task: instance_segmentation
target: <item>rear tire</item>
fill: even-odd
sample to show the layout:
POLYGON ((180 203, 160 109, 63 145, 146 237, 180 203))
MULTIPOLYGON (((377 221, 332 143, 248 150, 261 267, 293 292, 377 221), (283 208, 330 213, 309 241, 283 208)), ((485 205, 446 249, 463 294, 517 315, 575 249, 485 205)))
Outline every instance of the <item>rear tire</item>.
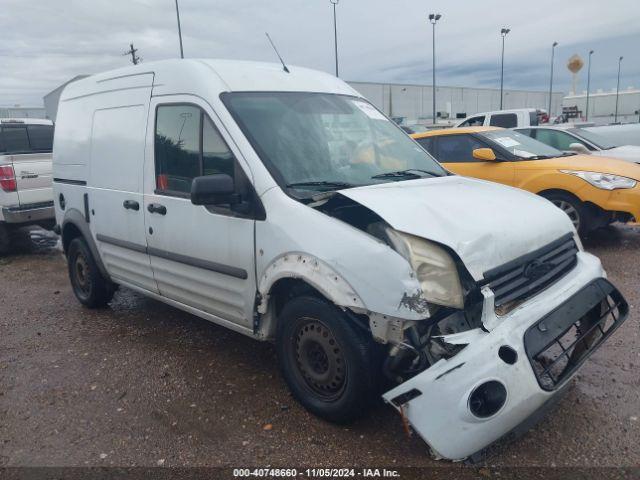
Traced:
POLYGON ((9 231, 3 223, 0 223, 0 255, 4 255, 8 253, 10 249, 11 243, 11 239, 9 231))
POLYGON ((98 308, 106 306, 111 300, 115 291, 115 285, 108 279, 104 277, 97 266, 96 262, 86 242, 81 236, 72 240, 69 246, 67 256, 69 276, 74 293, 78 300, 84 305, 89 308, 98 308))
POLYGON ((352 320, 336 307, 319 298, 307 296, 290 299, 279 316, 277 334, 277 352, 281 371, 294 397, 310 412, 331 422, 342 423, 351 421, 365 414, 375 398, 379 370, 373 341, 369 335, 354 325, 352 320))
POLYGON ((540 195, 552 202, 557 207, 566 213, 574 225, 574 226, 580 235, 584 235, 588 233, 592 230, 588 210, 583 202, 582 202, 576 197, 568 193, 560 192, 552 192, 548 193, 543 193, 540 195))

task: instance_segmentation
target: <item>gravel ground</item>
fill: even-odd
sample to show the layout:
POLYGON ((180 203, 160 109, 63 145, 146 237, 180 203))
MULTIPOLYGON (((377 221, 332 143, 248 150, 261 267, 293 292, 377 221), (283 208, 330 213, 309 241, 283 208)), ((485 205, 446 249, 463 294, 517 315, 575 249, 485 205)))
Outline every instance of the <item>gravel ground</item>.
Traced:
MULTIPOLYGON (((416 436, 406 438, 399 416, 381 402, 368 417, 349 426, 334 426, 307 413, 291 397, 277 370, 274 347, 260 343, 125 289, 118 291, 109 309, 93 311, 82 308, 71 292, 63 256, 41 239, 33 250, 0 258, 0 466, 266 466, 441 466, 450 464, 429 459, 425 444, 416 436)), ((585 365, 559 405, 532 431, 499 451, 487 461, 489 466, 640 466, 640 355, 639 342, 640 268, 640 228, 613 227, 597 232, 584 246, 602 259, 611 280, 622 290, 633 309, 627 322, 585 365)))

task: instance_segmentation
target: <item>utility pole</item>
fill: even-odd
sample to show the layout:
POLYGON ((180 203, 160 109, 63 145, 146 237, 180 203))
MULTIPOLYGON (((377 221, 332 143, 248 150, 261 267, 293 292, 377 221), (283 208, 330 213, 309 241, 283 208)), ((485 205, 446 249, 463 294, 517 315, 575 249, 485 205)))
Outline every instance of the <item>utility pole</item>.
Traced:
POLYGON ((554 58, 554 54, 555 48, 558 44, 558 42, 554 41, 552 45, 551 65, 550 72, 550 78, 549 99, 548 116, 550 119, 551 115, 552 105, 553 81, 554 58))
POLYGON ((432 75, 433 115, 433 122, 434 126, 437 122, 436 101, 436 75, 435 34, 435 26, 437 22, 442 16, 441 14, 433 14, 433 13, 428 16, 429 20, 432 25, 432 75))
POLYGON ((131 60, 134 65, 136 65, 142 61, 142 58, 137 56, 136 53, 139 50, 133 47, 135 46, 131 42, 130 46, 130 50, 123 52, 123 56, 131 55, 131 60))
POLYGON ((585 117, 585 121, 588 121, 589 113, 589 107, 590 87, 590 83, 591 63, 591 59, 592 55, 594 52, 594 50, 590 50, 589 53, 588 62, 587 83, 586 107, 585 117))
POLYGON ((500 111, 503 107, 503 89, 504 67, 504 57, 505 39, 506 35, 510 32, 510 28, 502 28, 500 33, 502 37, 502 43, 501 66, 501 71, 500 94, 500 111))
POLYGON ((177 17, 178 30, 179 38, 180 50, 180 54, 181 58, 184 58, 183 47, 181 29, 180 15, 179 12, 178 0, 175 0, 176 13, 177 17))
POLYGON ((618 101, 619 95, 620 79, 621 63, 624 57, 620 56, 619 59, 618 71, 617 80, 616 97, 615 108, 614 123, 617 123, 618 113, 618 101))

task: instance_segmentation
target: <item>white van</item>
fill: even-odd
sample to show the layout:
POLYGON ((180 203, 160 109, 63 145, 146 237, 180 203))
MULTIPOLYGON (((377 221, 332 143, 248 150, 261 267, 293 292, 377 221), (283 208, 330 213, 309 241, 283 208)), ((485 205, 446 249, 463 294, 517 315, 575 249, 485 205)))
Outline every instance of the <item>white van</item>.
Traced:
POLYGON ((544 112, 540 110, 532 108, 525 108, 523 109, 516 109, 477 113, 462 120, 455 125, 455 127, 482 126, 493 126, 505 128, 527 127, 539 125, 539 118, 544 112))
POLYGON ((53 228, 55 221, 52 193, 52 159, 53 125, 51 121, 43 119, 18 118, 0 120, 0 254, 6 253, 10 246, 12 233, 17 228, 30 225, 39 225, 45 228, 53 228))
POLYGON ((95 75, 68 85, 61 96, 55 136, 54 160, 56 212, 73 289, 80 302, 89 307, 105 306, 119 284, 256 339, 275 341, 282 373, 294 396, 312 413, 339 423, 363 414, 386 382, 397 385, 382 396, 405 416, 438 456, 453 459, 469 457, 512 430, 558 396, 583 361, 623 322, 629 309, 620 293, 608 282, 598 258, 584 252, 568 217, 545 200, 527 192, 450 174, 391 121, 345 83, 332 76, 303 68, 239 61, 189 59, 151 63, 95 75))

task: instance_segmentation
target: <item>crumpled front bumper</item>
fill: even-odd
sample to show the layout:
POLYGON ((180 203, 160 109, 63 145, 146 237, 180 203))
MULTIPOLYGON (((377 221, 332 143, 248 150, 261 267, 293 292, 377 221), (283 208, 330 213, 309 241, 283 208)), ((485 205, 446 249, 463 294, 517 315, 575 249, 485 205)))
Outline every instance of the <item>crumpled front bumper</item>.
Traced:
POLYGON ((605 274, 598 259, 584 252, 579 252, 577 266, 562 279, 506 315, 492 321, 496 326, 489 332, 476 332, 471 342, 457 355, 447 360, 442 360, 428 369, 384 394, 383 398, 401 412, 417 432, 428 443, 435 457, 461 460, 480 452, 525 422, 558 394, 588 356, 625 320, 628 308, 619 292, 604 278, 605 274), (621 299, 616 320, 597 343, 591 346, 580 361, 551 387, 540 380, 540 371, 534 370, 534 356, 554 343, 557 336, 564 333, 597 304, 610 296, 621 299), (470 396, 475 389, 489 381, 498 381, 506 388, 506 401, 497 412, 486 418, 480 418, 471 413, 470 396), (504 345, 517 354, 505 360, 498 354, 504 345))

